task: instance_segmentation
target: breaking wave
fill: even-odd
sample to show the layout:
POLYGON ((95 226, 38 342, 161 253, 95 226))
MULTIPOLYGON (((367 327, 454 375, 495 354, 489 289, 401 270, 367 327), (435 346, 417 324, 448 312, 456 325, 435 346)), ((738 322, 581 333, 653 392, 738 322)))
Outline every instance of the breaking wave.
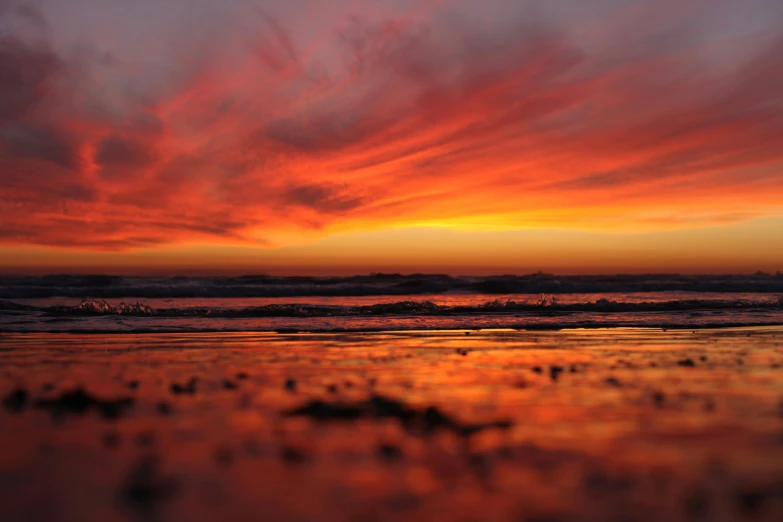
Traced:
POLYGON ((726 300, 700 299, 647 302, 620 302, 603 298, 591 302, 571 303, 560 303, 555 296, 543 295, 536 299, 521 302, 510 300, 495 300, 476 305, 441 305, 428 301, 404 301, 355 306, 307 304, 269 304, 261 306, 237 307, 185 307, 155 308, 140 302, 111 304, 104 300, 84 300, 78 305, 33 306, 9 301, 0 301, 0 312, 37 312, 47 317, 115 315, 119 316, 150 317, 250 318, 257 317, 337 317, 413 315, 424 316, 438 316, 524 313, 530 315, 545 315, 582 312, 612 313, 770 310, 783 309, 783 296, 762 300, 726 300))

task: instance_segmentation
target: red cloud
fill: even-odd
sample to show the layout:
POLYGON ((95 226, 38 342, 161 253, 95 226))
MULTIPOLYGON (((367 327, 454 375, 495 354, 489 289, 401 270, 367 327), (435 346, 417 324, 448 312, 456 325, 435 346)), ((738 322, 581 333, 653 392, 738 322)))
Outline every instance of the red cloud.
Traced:
MULTIPOLYGON (((643 31, 627 31, 628 16, 621 12, 607 18, 603 39, 578 40, 580 27, 549 25, 539 20, 519 19, 522 30, 489 32, 472 28, 446 8, 393 15, 372 23, 351 16, 334 28, 329 40, 303 47, 281 22, 265 14, 257 18, 257 34, 251 39, 220 39, 206 56, 185 40, 177 48, 188 60, 155 57, 171 69, 166 81, 148 81, 145 88, 119 89, 143 71, 103 52, 71 54, 21 34, 0 39, 0 242, 119 249, 189 241, 262 243, 277 235, 441 222, 506 227, 537 225, 597 228, 611 226, 658 228, 781 215, 783 206, 783 69, 778 65, 783 39, 744 42, 752 52, 737 63, 711 63, 702 57, 717 44, 693 36, 693 27, 671 24, 681 16, 665 1, 643 31)), ((16 11, 4 3, 0 15, 5 21, 37 13, 28 6, 16 11)), ((700 16, 712 5, 699 4, 687 20, 700 16)))

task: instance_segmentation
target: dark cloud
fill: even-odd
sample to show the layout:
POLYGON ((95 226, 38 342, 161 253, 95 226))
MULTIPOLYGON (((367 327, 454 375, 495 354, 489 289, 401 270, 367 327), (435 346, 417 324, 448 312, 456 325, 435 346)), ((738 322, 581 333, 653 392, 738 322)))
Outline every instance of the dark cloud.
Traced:
POLYGON ((366 202, 363 198, 354 196, 350 194, 350 190, 346 187, 339 187, 328 185, 321 185, 312 184, 296 186, 286 191, 284 195, 284 201, 292 205, 304 206, 325 214, 337 214, 356 209, 366 202))
POLYGON ((95 158, 96 161, 103 166, 118 166, 139 167, 147 165, 153 161, 155 156, 154 152, 147 146, 141 142, 115 135, 103 139, 98 146, 95 158))
POLYGON ((0 126, 0 149, 7 157, 23 159, 34 159, 53 163, 65 169, 77 169, 80 164, 78 145, 74 137, 65 131, 46 125, 38 125, 31 123, 8 123, 0 126))
POLYGON ((27 115, 39 105, 53 95, 58 74, 62 73, 63 65, 59 57, 46 47, 41 45, 30 45, 14 39, 0 37, 0 122, 15 119, 27 115))

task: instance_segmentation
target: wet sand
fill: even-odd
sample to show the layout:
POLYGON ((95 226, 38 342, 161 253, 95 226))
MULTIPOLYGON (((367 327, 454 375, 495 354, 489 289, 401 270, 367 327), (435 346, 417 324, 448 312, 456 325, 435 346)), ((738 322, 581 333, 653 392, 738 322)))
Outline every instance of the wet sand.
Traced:
POLYGON ((783 327, 673 331, 626 329, 546 332, 477 331, 287 335, 269 334, 3 335, 0 342, 0 521, 44 521, 185 520, 484 521, 783 520, 783 327))

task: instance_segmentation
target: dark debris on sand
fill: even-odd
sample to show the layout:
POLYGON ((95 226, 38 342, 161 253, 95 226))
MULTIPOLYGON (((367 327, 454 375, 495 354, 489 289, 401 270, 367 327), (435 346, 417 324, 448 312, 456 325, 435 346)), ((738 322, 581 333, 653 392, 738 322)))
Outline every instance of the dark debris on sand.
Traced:
POLYGON ((198 381, 198 377, 191 377, 188 382, 184 384, 176 383, 172 383, 170 387, 170 391, 175 395, 195 395, 198 381))
POLYGON ((296 380, 292 379, 287 379, 284 385, 284 387, 287 391, 291 392, 295 392, 297 388, 297 384, 296 380))
POLYGON ((737 504, 740 510, 749 515, 756 515, 762 508, 767 496, 765 492, 758 490, 748 490, 738 491, 736 495, 737 504))
POLYGON ((303 406, 284 412, 284 416, 308 417, 320 422, 340 422, 353 421, 366 418, 390 418, 397 419, 409 433, 424 435, 430 435, 438 431, 448 431, 463 437, 468 437, 476 433, 490 429, 497 429, 506 430, 512 427, 512 421, 504 420, 485 423, 462 423, 445 413, 435 406, 428 406, 424 408, 416 408, 398 400, 374 394, 368 400, 353 402, 335 402, 331 403, 318 400, 312 400, 303 406))
POLYGON ((677 365, 683 367, 691 367, 691 368, 696 366, 694 361, 692 359, 688 358, 684 359, 677 362, 677 365))
POLYGON ((172 406, 167 402, 161 401, 156 404, 156 410, 160 415, 167 416, 172 414, 173 412, 172 406))
POLYGON ((159 460, 153 456, 139 460, 130 471, 119 493, 120 498, 126 506, 144 511, 154 510, 160 504, 173 498, 179 491, 178 481, 173 477, 162 475, 159 470, 159 460))
POLYGON ((64 392, 55 398, 47 399, 40 399, 34 403, 36 408, 47 410, 55 416, 76 415, 81 415, 90 410, 94 410, 105 419, 113 420, 127 413, 135 404, 135 399, 131 397, 122 397, 114 399, 102 399, 89 393, 82 388, 77 388, 64 392))
POLYGON ((4 407, 8 412, 15 413, 20 413, 27 407, 29 396, 28 391, 22 388, 18 388, 13 390, 4 397, 2 402, 4 407))
POLYGON ((397 446, 392 444, 386 443, 382 443, 378 445, 377 451, 378 457, 385 460, 397 460, 402 458, 403 454, 401 449, 397 446))
POLYGON ((280 456, 283 461, 293 464, 306 462, 309 459, 306 453, 299 449, 291 446, 283 446, 281 449, 280 456))

